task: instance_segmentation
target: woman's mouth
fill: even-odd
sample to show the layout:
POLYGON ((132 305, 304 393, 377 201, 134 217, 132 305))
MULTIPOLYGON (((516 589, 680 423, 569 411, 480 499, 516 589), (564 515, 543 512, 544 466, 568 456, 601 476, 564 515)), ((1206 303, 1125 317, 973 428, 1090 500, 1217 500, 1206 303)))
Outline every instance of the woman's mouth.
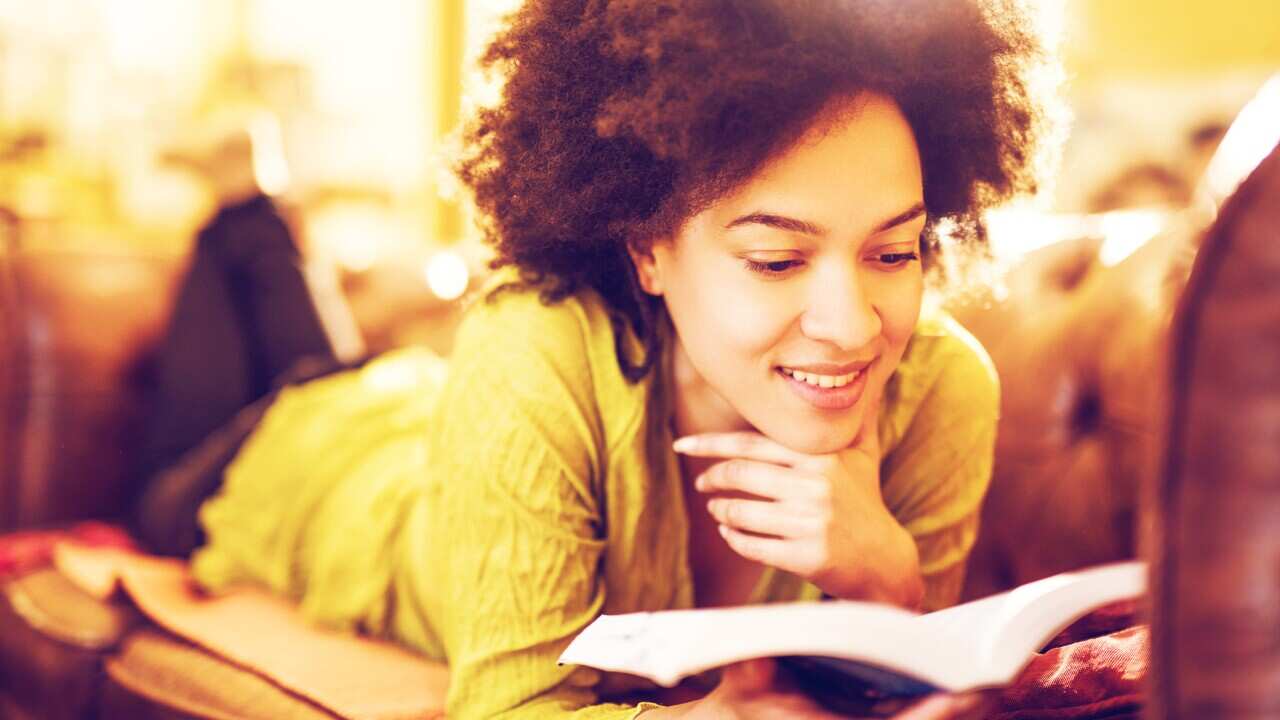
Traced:
POLYGON ((784 367, 779 367, 775 370, 786 382, 789 388, 802 399, 821 409, 830 410, 843 410, 852 407, 860 397, 866 385, 866 377, 872 365, 867 363, 861 369, 841 374, 821 374, 784 367))

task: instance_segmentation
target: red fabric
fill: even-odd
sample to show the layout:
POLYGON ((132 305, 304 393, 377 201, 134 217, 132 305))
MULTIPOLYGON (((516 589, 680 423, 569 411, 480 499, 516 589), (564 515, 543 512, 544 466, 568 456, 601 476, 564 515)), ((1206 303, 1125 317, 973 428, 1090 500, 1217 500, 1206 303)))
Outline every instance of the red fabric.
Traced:
POLYGON ((1092 720, 1138 718, 1141 712, 1143 685, 1148 665, 1149 629, 1146 625, 1137 625, 1109 634, 1055 647, 1036 657, 1013 684, 997 692, 986 716, 992 720, 1092 720))
POLYGON ((130 550, 138 549, 127 533, 119 527, 99 522, 90 521, 77 524, 66 529, 23 531, 0 535, 0 581, 8 579, 51 564, 53 548, 59 541, 72 540, 95 547, 109 547, 130 550))

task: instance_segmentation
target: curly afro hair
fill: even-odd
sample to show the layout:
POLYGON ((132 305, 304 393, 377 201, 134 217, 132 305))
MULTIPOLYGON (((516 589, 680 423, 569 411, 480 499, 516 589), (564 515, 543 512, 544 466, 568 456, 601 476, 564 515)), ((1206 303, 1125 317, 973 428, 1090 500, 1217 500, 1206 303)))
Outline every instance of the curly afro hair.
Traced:
POLYGON ((506 77, 502 103, 479 111, 465 131, 466 150, 456 169, 481 211, 481 229, 498 254, 492 266, 516 265, 524 287, 536 287, 549 304, 589 286, 602 295, 614 318, 620 367, 632 382, 646 376, 660 352, 660 301, 641 293, 626 247, 644 250, 657 239, 671 236, 686 219, 751 177, 763 164, 795 142, 820 109, 835 96, 874 90, 895 100, 914 131, 921 155, 927 216, 925 258, 937 252, 937 224, 946 218, 965 242, 984 243, 981 211, 1015 194, 1036 189, 1033 158, 1048 115, 1033 94, 1028 72, 1048 61, 1028 15, 1012 0, 527 0, 483 55, 481 65, 506 77), (643 358, 633 360, 623 348, 628 327, 646 348, 643 358))

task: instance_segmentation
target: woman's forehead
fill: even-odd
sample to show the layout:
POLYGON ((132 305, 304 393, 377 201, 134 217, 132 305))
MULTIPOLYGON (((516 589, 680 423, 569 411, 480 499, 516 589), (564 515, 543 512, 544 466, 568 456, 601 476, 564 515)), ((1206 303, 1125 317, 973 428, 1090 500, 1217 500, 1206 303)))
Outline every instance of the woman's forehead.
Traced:
POLYGON ((874 95, 853 107, 847 105, 820 115, 801 139, 769 162, 751 178, 702 213, 704 221, 726 227, 753 215, 772 216, 800 223, 794 228, 779 227, 779 223, 762 223, 767 226, 809 234, 870 232, 902 213, 910 211, 922 202, 923 188, 919 154, 911 128, 893 101, 874 95))

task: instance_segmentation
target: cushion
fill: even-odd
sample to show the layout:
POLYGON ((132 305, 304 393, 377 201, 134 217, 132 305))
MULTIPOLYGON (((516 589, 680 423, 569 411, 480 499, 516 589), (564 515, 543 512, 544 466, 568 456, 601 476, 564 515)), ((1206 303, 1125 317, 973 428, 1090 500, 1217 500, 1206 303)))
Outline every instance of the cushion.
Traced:
POLYGON ((71 646, 92 650, 105 650, 115 646, 130 628, 139 622, 139 614, 126 604, 101 601, 84 592, 53 568, 45 568, 25 575, 6 584, 3 590, 5 601, 13 616, 47 637, 71 646))
POLYGON ((449 669, 442 663, 432 662, 388 642, 320 629, 308 623, 293 605, 264 591, 244 586, 214 597, 199 594, 190 583, 184 563, 119 551, 89 548, 64 543, 56 551, 56 561, 100 590, 111 576, 144 614, 159 626, 207 650, 226 661, 252 671, 341 717, 391 720, 442 716, 449 669))
POLYGON ((138 620, 135 612, 124 606, 100 602, 80 591, 55 571, 47 569, 28 574, 5 584, 0 592, 0 718, 40 718, 44 720, 73 720, 92 716, 104 653, 114 646, 138 620))
POLYGON ((258 674, 230 663, 170 635, 154 629, 145 628, 128 636, 117 654, 107 661, 108 688, 104 691, 102 714, 104 718, 172 717, 176 714, 160 712, 164 708, 199 717, 221 720, 333 720, 338 717, 301 697, 284 690, 258 674))

